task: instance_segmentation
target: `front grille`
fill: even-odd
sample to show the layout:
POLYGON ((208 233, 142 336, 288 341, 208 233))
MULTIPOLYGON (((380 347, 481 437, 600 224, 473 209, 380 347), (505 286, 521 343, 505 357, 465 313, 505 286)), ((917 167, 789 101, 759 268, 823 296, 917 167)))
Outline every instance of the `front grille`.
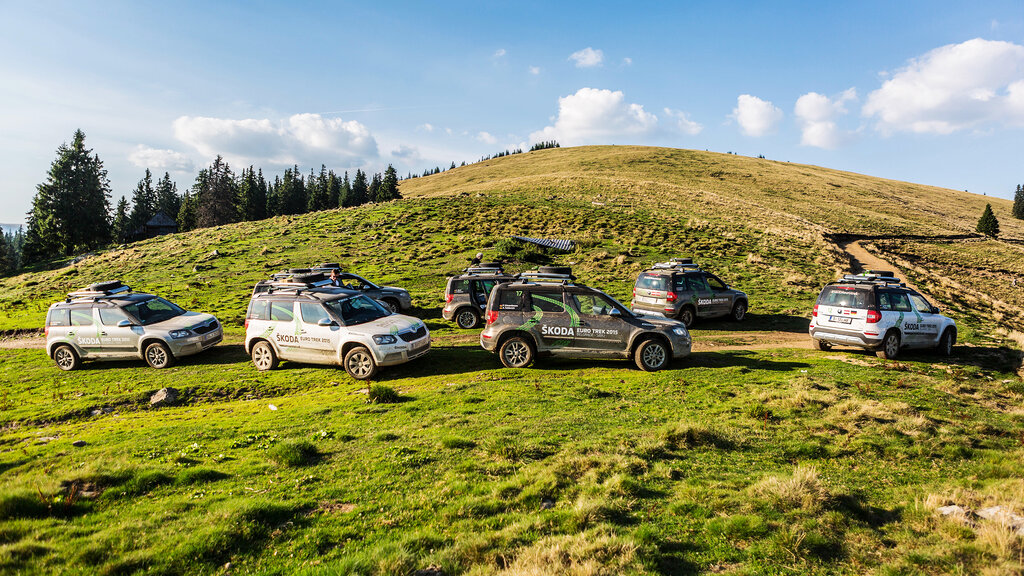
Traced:
POLYGON ((426 335, 426 327, 422 324, 417 330, 409 332, 399 334, 399 336, 403 341, 407 342, 411 342, 420 339, 426 335))
POLYGON ((205 334, 214 330, 218 328, 218 323, 216 318, 205 325, 199 326, 193 329, 195 333, 200 335, 205 334))

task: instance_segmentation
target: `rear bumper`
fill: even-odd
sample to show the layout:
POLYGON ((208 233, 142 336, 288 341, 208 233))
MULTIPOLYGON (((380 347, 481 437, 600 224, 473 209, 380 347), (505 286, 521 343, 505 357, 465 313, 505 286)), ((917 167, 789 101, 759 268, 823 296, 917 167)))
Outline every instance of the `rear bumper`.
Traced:
POLYGON ((809 329, 810 336, 814 339, 837 345, 850 345, 872 350, 880 348, 883 340, 881 336, 867 336, 860 332, 856 331, 831 328, 826 328, 818 326, 814 326, 809 329))

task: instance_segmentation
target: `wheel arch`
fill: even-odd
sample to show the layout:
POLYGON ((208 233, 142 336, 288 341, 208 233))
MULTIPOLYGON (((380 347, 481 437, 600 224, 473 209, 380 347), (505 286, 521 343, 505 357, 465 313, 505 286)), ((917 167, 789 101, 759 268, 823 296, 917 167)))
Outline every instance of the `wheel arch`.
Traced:
POLYGON ((653 339, 660 340, 666 347, 670 356, 674 355, 674 350, 670 341, 665 335, 655 332, 643 332, 634 336, 632 342, 630 343, 628 357, 630 358, 634 357, 637 349, 644 341, 653 339))
POLYGON ((145 351, 147 347, 154 343, 159 343, 163 345, 172 359, 175 358, 170 346, 166 341, 161 338, 152 335, 143 338, 140 342, 139 346, 138 355, 140 358, 145 359, 145 351))
POLYGON ((537 349, 537 344, 536 340, 530 332, 519 329, 514 329, 512 330, 508 330, 500 334, 496 340, 495 353, 497 353, 502 345, 509 339, 516 336, 524 338, 533 348, 536 353, 537 349))

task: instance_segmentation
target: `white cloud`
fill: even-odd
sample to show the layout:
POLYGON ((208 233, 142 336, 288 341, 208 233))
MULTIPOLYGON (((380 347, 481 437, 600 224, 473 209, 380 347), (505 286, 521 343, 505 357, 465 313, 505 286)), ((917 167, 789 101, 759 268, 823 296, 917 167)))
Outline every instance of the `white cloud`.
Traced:
POLYGON ((421 156, 417 147, 405 145, 400 145, 391 152, 391 156, 397 159, 408 161, 418 160, 421 156))
POLYGON ((737 107, 733 110, 732 117, 736 119, 743 133, 749 136, 759 137, 775 131, 783 116, 783 111, 769 102, 748 94, 738 96, 737 107))
POLYGON ((182 116, 173 122, 175 137, 194 148, 203 155, 211 158, 219 154, 233 163, 253 163, 278 165, 301 164, 311 165, 326 162, 337 164, 339 160, 349 165, 360 165, 378 156, 377 142, 366 127, 355 121, 344 121, 339 118, 325 118, 317 114, 297 114, 277 122, 267 119, 229 119, 182 116))
POLYGON ((855 89, 851 87, 834 99, 824 95, 813 92, 802 95, 797 101, 794 108, 794 113, 802 131, 801 144, 827 149, 834 149, 844 143, 850 135, 839 129, 836 123, 837 117, 847 114, 845 103, 849 101, 855 101, 857 97, 855 89))
POLYGON ((881 87, 869 94, 862 111, 865 116, 877 118, 877 128, 884 133, 899 131, 946 134, 966 129, 979 128, 986 124, 1005 124, 1024 125, 1024 108, 1019 105, 1020 83, 1024 81, 1024 47, 1010 42, 984 40, 977 38, 962 43, 943 46, 913 60, 905 67, 890 74, 881 87))
POLYGON ((631 66, 633 62, 632 58, 628 57, 624 57, 622 60, 622 64, 625 66, 631 66))
POLYGON ((425 123, 417 127, 419 129, 429 133, 434 131, 434 126, 429 123, 425 123))
POLYGON ((504 57, 507 53, 505 49, 501 48, 496 51, 493 56, 495 58, 499 58, 504 57))
POLYGON ((168 149, 156 149, 139 144, 128 156, 129 161, 134 165, 141 168, 148 168, 155 172, 163 171, 170 172, 191 172, 195 169, 193 161, 182 153, 168 149))
POLYGON ((554 139, 563 145, 575 145, 587 143, 610 143, 620 140, 653 133, 657 126, 658 117, 645 111, 642 105, 626 102, 622 92, 590 88, 582 88, 574 94, 559 98, 559 112, 553 126, 548 126, 530 135, 531 142, 544 141, 554 139))
POLYGON ((667 108, 664 108, 664 112, 667 117, 675 119, 679 130, 685 134, 692 135, 697 135, 702 131, 703 127, 702 125, 690 119, 688 114, 684 112, 667 108))
POLYGON ((539 75, 541 71, 541 68, 536 66, 529 66, 528 70, 531 75, 539 75))
POLYGON ((485 131, 481 131, 477 134, 476 139, 482 142, 489 144, 494 144, 497 142, 497 138, 485 131))
POLYGON ((602 64, 604 55, 601 49, 594 50, 591 46, 570 55, 568 60, 574 60, 577 68, 587 68, 600 66, 602 64))

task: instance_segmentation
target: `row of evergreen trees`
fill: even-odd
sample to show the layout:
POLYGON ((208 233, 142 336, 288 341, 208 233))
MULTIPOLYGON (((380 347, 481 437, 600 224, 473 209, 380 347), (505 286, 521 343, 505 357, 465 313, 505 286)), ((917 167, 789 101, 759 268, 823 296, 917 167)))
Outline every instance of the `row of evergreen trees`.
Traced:
POLYGON ((11 232, 0 231, 0 276, 12 274, 19 269, 21 265, 20 261, 24 239, 24 233, 20 226, 18 230, 11 232))

